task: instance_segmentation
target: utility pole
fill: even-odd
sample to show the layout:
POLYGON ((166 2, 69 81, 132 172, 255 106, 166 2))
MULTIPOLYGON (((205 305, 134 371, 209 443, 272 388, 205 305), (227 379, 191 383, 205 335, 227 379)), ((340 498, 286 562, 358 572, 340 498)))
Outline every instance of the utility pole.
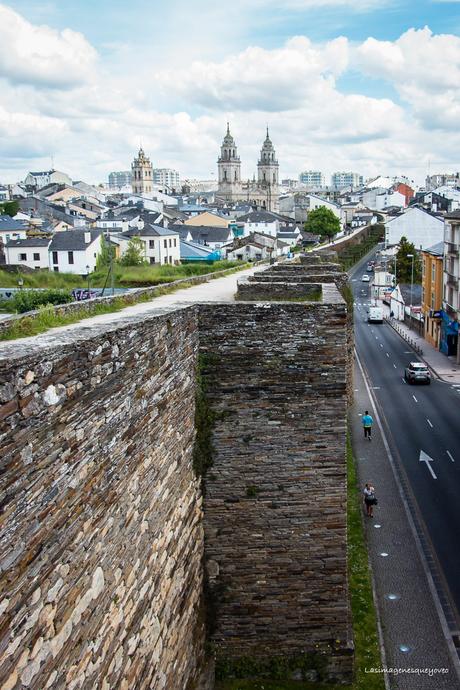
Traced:
POLYGON ((413 254, 406 254, 407 258, 411 258, 412 259, 411 268, 411 280, 410 301, 410 326, 412 329, 412 321, 413 299, 413 293, 414 271, 414 263, 415 255, 413 254))

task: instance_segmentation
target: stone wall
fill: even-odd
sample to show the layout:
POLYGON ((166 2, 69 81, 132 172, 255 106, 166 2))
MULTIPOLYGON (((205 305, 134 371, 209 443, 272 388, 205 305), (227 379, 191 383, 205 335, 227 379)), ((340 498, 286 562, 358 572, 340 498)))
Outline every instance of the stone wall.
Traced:
POLYGON ((213 433, 214 463, 206 478, 205 515, 205 547, 210 599, 216 611, 216 626, 211 637, 216 648, 217 668, 230 675, 246 667, 250 675, 275 663, 288 664, 293 678, 300 678, 310 663, 314 669, 320 651, 326 677, 343 681, 352 678, 352 650, 348 596, 346 545, 346 471, 345 450, 346 428, 347 316, 345 304, 335 287, 329 287, 329 304, 245 303, 200 307, 200 347, 209 403, 218 420, 213 433))
POLYGON ((85 327, 0 346, 0 430, 2 442, 2 534, 0 544, 1 629, 0 678, 3 690, 35 689, 174 690, 201 687, 205 630, 201 608, 203 539, 201 492, 193 471, 195 371, 198 337, 194 307, 145 319, 126 318, 116 327, 85 327))
POLYGON ((245 279, 238 281, 238 289, 236 297, 237 300, 255 301, 274 300, 288 300, 292 301, 297 300, 321 300, 322 296, 322 287, 320 283, 306 282, 291 282, 289 277, 282 281, 266 282, 268 281, 257 281, 257 277, 252 281, 245 279))

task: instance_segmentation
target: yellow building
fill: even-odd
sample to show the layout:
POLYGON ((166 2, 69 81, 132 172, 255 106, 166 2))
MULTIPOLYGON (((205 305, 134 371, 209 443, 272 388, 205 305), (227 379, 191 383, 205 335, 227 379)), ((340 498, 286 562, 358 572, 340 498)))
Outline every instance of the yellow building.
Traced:
POLYGON ((184 221, 184 225, 197 226, 220 227, 229 227, 230 219, 223 218, 220 216, 211 212, 205 211, 184 221))
POLYGON ((442 309, 443 287, 443 266, 444 244, 441 242, 433 246, 422 251, 422 311, 424 318, 424 338, 434 347, 439 349, 441 324, 440 310, 442 309))

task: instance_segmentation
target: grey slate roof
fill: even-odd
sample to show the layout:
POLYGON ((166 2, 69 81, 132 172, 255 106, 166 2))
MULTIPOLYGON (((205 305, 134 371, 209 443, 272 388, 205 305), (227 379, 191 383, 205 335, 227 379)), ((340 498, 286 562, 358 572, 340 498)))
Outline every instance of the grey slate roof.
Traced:
POLYGON ((442 241, 422 251, 437 256, 441 256, 441 258, 444 254, 444 242, 442 241))
POLYGON ((206 246, 180 240, 180 254, 181 258, 194 258, 198 259, 200 258, 205 259, 211 254, 215 251, 206 246))
MULTIPOLYGON (((411 284, 399 284, 398 286, 404 301, 405 305, 408 306, 411 304, 411 284)), ((418 306, 421 305, 422 290, 422 286, 415 283, 412 287, 412 305, 418 306)))
POLYGON ((202 244, 205 242, 225 242, 233 238, 233 234, 230 228, 222 228, 210 226, 174 225, 176 226, 170 226, 170 228, 174 227, 175 231, 183 238, 187 237, 189 232, 193 242, 198 242, 202 244))
POLYGON ((25 230, 27 226, 22 222, 10 217, 9 215, 0 215, 0 231, 14 231, 25 230))
POLYGON ((145 223, 142 229, 135 228, 131 228, 124 233, 123 232, 123 236, 128 237, 169 237, 175 234, 179 234, 175 228, 171 227, 165 228, 162 226, 150 223, 145 223))
POLYGON ((91 237, 91 242, 95 241, 102 233, 102 229, 94 230, 75 229, 59 232, 57 232, 53 237, 49 249, 51 251, 84 251, 89 245, 89 243, 85 243, 85 233, 90 233, 91 237))
POLYGON ((28 238, 16 240, 9 240, 6 245, 8 247, 16 247, 20 248, 22 247, 26 248, 31 247, 47 247, 50 242, 49 238, 33 237, 28 238))
POLYGON ((238 217, 238 221, 250 223, 270 222, 271 223, 279 219, 277 216, 269 212, 263 211, 254 211, 238 217))

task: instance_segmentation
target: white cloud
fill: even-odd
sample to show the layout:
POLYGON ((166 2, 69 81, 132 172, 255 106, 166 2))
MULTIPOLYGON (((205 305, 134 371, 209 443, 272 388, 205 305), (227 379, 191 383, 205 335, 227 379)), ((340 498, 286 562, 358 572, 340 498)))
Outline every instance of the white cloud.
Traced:
POLYGON ((47 26, 35 26, 6 5, 0 5, 0 75, 14 83, 22 83, 54 88, 67 88, 85 81, 93 69, 97 59, 97 52, 80 33, 67 29, 60 32, 47 26))
POLYGON ((346 69, 348 61, 348 41, 342 37, 329 42, 325 46, 313 44, 306 36, 292 37, 281 49, 269 50, 258 47, 250 47, 238 54, 230 57, 221 62, 193 62, 187 71, 167 72, 157 75, 158 82, 168 89, 174 84, 175 91, 188 101, 207 108, 248 110, 257 109, 269 112, 296 109, 318 90, 325 87, 346 69))
POLYGON ((447 129, 454 128, 460 117, 460 103, 458 85, 460 81, 460 38, 453 35, 434 35, 428 27, 421 30, 410 29, 394 42, 380 41, 370 38, 357 48, 355 54, 355 63, 362 72, 370 76, 387 79, 394 86, 404 100, 409 103, 415 116, 421 119, 426 127, 447 129))

